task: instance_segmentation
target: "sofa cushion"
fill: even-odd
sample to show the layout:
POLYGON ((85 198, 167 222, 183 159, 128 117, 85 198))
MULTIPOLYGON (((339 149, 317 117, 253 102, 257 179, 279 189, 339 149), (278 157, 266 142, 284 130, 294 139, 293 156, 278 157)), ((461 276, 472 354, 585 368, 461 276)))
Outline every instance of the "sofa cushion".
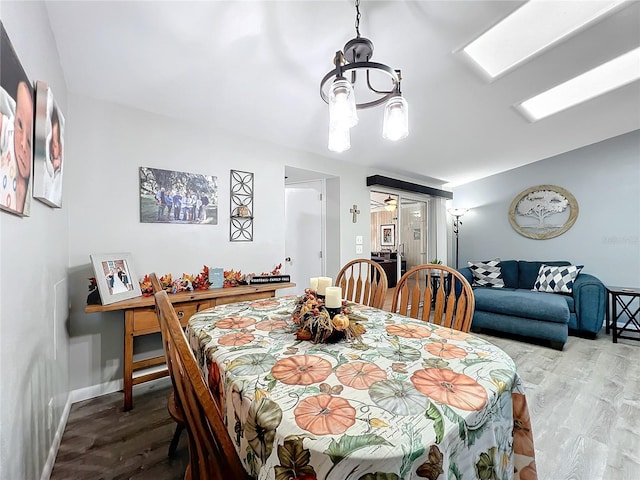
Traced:
POLYGON ((474 286, 478 286, 499 288, 503 288, 504 286, 499 259, 495 259, 487 262, 468 262, 468 265, 472 273, 474 282, 473 283, 474 286))
POLYGON ((476 311, 483 311, 506 315, 560 323, 568 323, 570 316, 569 308, 564 296, 521 289, 510 289, 474 288, 476 311))
POLYGON ((540 267, 537 279, 532 290, 540 292, 557 293, 571 293, 573 288, 574 281, 584 266, 582 265, 577 266, 573 265, 563 266, 551 266, 543 264, 540 267))
POLYGON ((518 264, 518 260, 501 260, 500 264, 502 275, 504 281, 505 287, 514 289, 519 288, 518 275, 519 277, 518 264))
POLYGON ((538 276, 539 269, 542 264, 553 266, 563 266, 570 265, 570 262, 562 261, 519 261, 518 263, 519 273, 518 288, 523 289, 531 290, 538 276))

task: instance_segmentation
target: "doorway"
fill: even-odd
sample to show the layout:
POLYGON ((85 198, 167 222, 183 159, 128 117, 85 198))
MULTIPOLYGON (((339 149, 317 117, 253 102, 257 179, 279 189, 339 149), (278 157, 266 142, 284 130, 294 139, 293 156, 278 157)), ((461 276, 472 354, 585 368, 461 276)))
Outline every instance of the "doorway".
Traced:
POLYGON ((308 285, 308 280, 312 277, 324 276, 326 269, 324 259, 325 244, 324 240, 325 220, 324 195, 325 185, 323 180, 305 181, 285 183, 285 251, 284 272, 290 276, 292 282, 296 283, 296 287, 281 290, 279 294, 284 295, 296 294, 300 296, 308 285))
POLYGON ((438 255, 438 230, 437 215, 438 209, 442 208, 439 201, 427 195, 414 194, 371 190, 371 233, 372 259, 380 263, 387 273, 390 289, 394 287, 401 276, 408 270, 415 266, 435 260, 438 255), (388 233, 390 227, 392 234, 392 240, 383 236, 388 233))

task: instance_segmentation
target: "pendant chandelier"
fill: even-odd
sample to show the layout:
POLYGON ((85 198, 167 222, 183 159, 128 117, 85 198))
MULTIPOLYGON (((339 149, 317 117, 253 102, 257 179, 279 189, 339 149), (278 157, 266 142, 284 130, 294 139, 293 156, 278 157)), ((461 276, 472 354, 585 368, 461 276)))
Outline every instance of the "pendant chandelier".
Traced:
POLYGON ((387 65, 370 61, 373 54, 373 44, 369 39, 361 37, 359 29, 360 17, 360 0, 355 0, 356 16, 355 26, 356 37, 347 42, 342 51, 337 51, 334 60, 335 68, 325 75, 320 84, 320 95, 329 106, 329 130, 328 147, 330 151, 341 152, 350 149, 350 128, 358 123, 357 110, 373 107, 385 103, 382 134, 384 138, 395 141, 408 136, 408 105, 401 92, 401 71, 392 69, 387 65), (390 85, 386 91, 373 88, 370 75, 372 71, 383 72, 390 80, 390 85), (356 98, 365 93, 356 93, 356 86, 359 92, 367 92, 368 98, 359 102, 356 98), (358 70, 363 71, 358 80, 357 75, 358 70))

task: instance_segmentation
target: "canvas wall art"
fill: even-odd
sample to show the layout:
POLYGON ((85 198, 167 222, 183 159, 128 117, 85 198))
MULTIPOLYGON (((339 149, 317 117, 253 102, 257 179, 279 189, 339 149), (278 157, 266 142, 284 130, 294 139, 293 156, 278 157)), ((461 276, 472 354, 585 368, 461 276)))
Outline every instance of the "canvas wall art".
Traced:
POLYGON ((64 134, 65 120, 61 110, 55 100, 50 87, 45 82, 39 81, 36 84, 36 103, 34 152, 33 197, 52 207, 59 209, 62 205, 62 191, 64 144, 64 134))
POLYGON ((0 209, 21 216, 28 216, 30 212, 31 194, 31 181, 33 158, 34 96, 33 88, 22 66, 5 30, 4 25, 0 21, 0 209))
POLYGON ((140 167, 139 171, 140 189, 140 222, 145 223, 205 224, 215 226, 218 222, 218 202, 217 177, 205 175, 146 167, 140 167))

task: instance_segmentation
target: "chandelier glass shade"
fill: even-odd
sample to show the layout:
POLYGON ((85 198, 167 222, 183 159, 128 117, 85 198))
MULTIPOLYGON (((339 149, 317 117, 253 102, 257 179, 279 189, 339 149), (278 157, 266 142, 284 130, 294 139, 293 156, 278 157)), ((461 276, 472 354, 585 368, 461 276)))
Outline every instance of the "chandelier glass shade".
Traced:
POLYGON ((402 96, 393 96, 385 105, 383 128, 383 138, 395 141, 402 139, 408 136, 408 104, 402 96))
POLYGON ((336 52, 334 59, 335 68, 325 75, 320 83, 320 96, 329 106, 329 149, 333 151, 344 151, 350 148, 349 129, 355 126, 358 122, 357 110, 385 104, 383 127, 383 138, 395 141, 408 136, 408 104, 400 92, 401 72, 383 64, 370 61, 373 54, 373 44, 370 40, 360 36, 359 27, 360 12, 359 8, 360 0, 355 0, 356 14, 356 37, 347 42, 342 50, 336 52), (384 90, 372 84, 372 77, 377 80, 385 76, 389 82, 384 90))
POLYGON ((343 127, 350 128, 354 126, 358 123, 358 119, 356 107, 354 90, 350 82, 343 78, 336 78, 331 87, 329 94, 329 106, 330 128, 343 127))

